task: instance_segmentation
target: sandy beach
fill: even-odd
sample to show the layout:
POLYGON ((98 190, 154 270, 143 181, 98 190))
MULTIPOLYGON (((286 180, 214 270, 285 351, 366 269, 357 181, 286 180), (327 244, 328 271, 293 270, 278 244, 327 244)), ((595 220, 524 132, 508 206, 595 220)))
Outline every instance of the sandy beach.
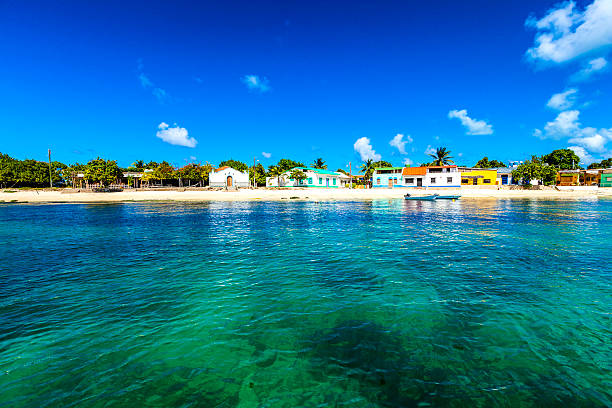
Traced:
POLYGON ((459 189, 430 189, 424 190, 390 189, 289 189, 278 190, 258 189, 243 189, 236 191, 176 190, 125 190, 121 192, 105 193, 84 192, 70 189, 60 190, 11 190, 7 189, 0 191, 0 202, 57 203, 125 202, 140 201, 247 201, 308 200, 315 201, 328 200, 343 201, 385 199, 398 199, 408 192, 414 195, 447 194, 459 194, 462 198, 477 199, 522 199, 526 198, 541 199, 580 199, 585 198, 612 197, 612 189, 579 188, 558 190, 553 188, 541 190, 527 190, 463 188, 459 189))

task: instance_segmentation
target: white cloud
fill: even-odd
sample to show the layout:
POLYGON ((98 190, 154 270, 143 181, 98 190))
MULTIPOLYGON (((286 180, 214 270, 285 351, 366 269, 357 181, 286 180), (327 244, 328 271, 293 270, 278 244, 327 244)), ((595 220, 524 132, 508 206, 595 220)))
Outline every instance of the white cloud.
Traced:
POLYGON ((270 90, 269 81, 265 78, 261 78, 256 75, 246 75, 241 78, 242 82, 246 85, 249 90, 264 93, 270 90))
POLYGON ((529 58, 535 61, 541 61, 563 63, 590 52, 603 49, 612 45, 612 0, 595 0, 582 12, 576 9, 573 1, 566 2, 548 11, 548 14, 539 20, 533 17, 528 18, 525 25, 536 30, 535 43, 526 53, 529 58))
POLYGON ((143 71, 144 66, 141 59, 139 59, 137 68, 138 74, 138 78, 140 82, 143 89, 150 90, 151 92, 157 99, 161 104, 169 100, 169 96, 165 90, 156 86, 150 79, 143 71))
POLYGON ((600 57, 589 61, 585 66, 585 67, 573 75, 572 74, 571 80, 575 82, 584 81, 590 78, 594 74, 598 72, 603 71, 608 67, 608 62, 604 57, 600 57))
POLYGON ((406 154, 405 145, 408 143, 413 143, 413 139, 408 135, 398 134, 388 143, 393 147, 394 147, 398 149, 399 153, 404 155, 406 154))
POLYGON ((571 148, 580 156, 578 149, 582 152, 592 152, 604 155, 612 154, 606 147, 607 142, 612 141, 612 129, 606 129, 604 128, 598 129, 591 127, 582 127, 578 119, 580 112, 576 110, 561 112, 554 121, 547 123, 543 131, 536 129, 534 135, 543 139, 556 139, 569 138, 568 143, 574 144, 571 148))
POLYGON ((262 152, 262 156, 266 158, 270 158, 271 157, 271 153, 266 152, 262 152))
POLYGON ((574 137, 569 140, 569 142, 583 147, 592 152, 603 153, 608 153, 605 145, 608 141, 612 141, 612 129, 598 129, 591 127, 587 127, 580 130, 574 137))
POLYGON ((415 163, 410 159, 408 158, 405 158, 403 162, 405 166, 410 166, 415 163))
POLYGON ((186 128, 182 128, 175 124, 173 127, 169 127, 169 125, 163 122, 159 124, 158 129, 156 136, 165 142, 170 144, 194 148, 198 143, 196 139, 192 137, 188 137, 188 132, 186 128))
POLYGON ((370 159, 374 161, 378 161, 381 160, 381 155, 376 153, 373 149, 369 138, 365 137, 360 137, 362 138, 357 139, 354 145, 354 150, 359 154, 362 161, 366 161, 370 159))
POLYGON ((560 93, 554 94, 549 100, 547 104, 548 107, 553 109, 560 110, 566 110, 572 106, 575 102, 577 94, 577 89, 572 88, 560 93))
MULTIPOLYGON (((595 161, 594 157, 587 152, 583 147, 579 146, 569 146, 568 148, 574 151, 579 158, 580 158, 580 162, 585 164, 589 164, 595 161)), ((576 163, 577 166, 580 163, 576 163)))
POLYGON ((197 158, 195 156, 191 156, 188 158, 192 161, 195 161, 197 158))
POLYGON ((424 153, 427 155, 436 154, 437 150, 433 147, 430 145, 428 145, 424 153))
POLYGON ((449 119, 456 118, 460 120, 463 126, 467 128, 466 134, 473 135, 488 135, 493 133, 492 125, 486 123, 486 121, 478 120, 470 118, 467 114, 467 110, 451 110, 448 114, 449 119))
POLYGON ((543 131, 536 129, 534 132, 534 136, 544 139, 560 139, 566 137, 570 137, 578 132, 580 128, 580 123, 578 119, 580 112, 576 110, 575 110, 561 112, 555 119, 555 120, 546 124, 543 131))

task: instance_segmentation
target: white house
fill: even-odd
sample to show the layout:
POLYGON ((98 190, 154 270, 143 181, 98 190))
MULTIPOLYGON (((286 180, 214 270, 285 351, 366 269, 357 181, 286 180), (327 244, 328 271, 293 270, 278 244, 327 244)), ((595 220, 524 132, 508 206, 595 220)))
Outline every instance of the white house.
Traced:
POLYGON ((419 187, 430 187, 434 188, 447 187, 461 187, 461 178, 457 166, 452 166, 407 167, 378 168, 373 172, 372 179, 372 186, 376 188, 419 187))
POLYGON ((209 174, 209 185, 212 187, 227 187, 246 188, 250 186, 249 179, 249 174, 246 172, 241 172, 228 166, 224 166, 217 169, 209 174))
POLYGON ((327 170, 301 167, 297 167, 289 171, 284 172, 280 177, 266 177, 266 187, 320 187, 333 188, 346 187, 350 182, 350 178, 342 173, 327 170), (290 175, 291 171, 296 169, 302 171, 307 177, 303 180, 290 179, 290 175))

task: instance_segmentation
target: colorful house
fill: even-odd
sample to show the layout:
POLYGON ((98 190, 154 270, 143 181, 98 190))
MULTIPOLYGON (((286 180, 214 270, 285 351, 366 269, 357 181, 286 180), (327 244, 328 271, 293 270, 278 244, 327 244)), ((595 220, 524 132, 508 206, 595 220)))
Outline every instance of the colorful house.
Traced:
POLYGON ((304 187, 335 188, 346 187, 350 182, 350 177, 341 173, 327 170, 302 167, 298 167, 285 172, 279 177, 266 177, 266 187, 285 187, 289 188, 294 187, 304 187), (291 171, 298 169, 305 173, 306 178, 302 180, 298 180, 290 178, 291 171))
POLYGON ((503 167, 505 168, 499 168, 495 169, 497 173, 497 185, 507 185, 516 184, 513 179, 512 174, 512 170, 514 169, 507 167, 503 167))
POLYGON ((454 165, 450 166, 409 167, 401 167, 376 168, 372 177, 373 187, 387 188, 408 187, 460 187, 460 176, 457 166, 454 165))
POLYGON ((556 185, 561 186, 575 186, 579 185, 579 179, 580 173, 576 170, 562 170, 557 173, 556 181, 556 185))
POLYGON ((612 169, 607 169, 609 170, 603 170, 601 174, 599 187, 612 187, 612 169))
POLYGON ((579 179, 580 185, 587 186, 598 186, 600 183, 600 176, 603 170, 599 169, 590 169, 586 170, 582 170, 580 173, 580 177, 579 179))
POLYGON ((402 182, 402 167, 386 167, 382 168, 376 168, 372 175, 372 186, 375 188, 390 188, 397 187, 401 186, 402 182))
POLYGON ((461 186, 476 185, 483 185, 485 186, 496 185, 497 181, 497 170, 493 169, 462 168, 460 169, 461 175, 461 186))

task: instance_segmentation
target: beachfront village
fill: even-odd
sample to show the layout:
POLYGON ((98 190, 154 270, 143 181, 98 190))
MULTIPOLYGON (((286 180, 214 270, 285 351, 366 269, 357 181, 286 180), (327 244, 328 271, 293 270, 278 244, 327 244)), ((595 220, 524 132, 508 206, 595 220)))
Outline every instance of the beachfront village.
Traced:
POLYGON ((539 188, 536 186, 558 186, 562 187, 583 186, 598 188, 612 187, 612 158, 591 164, 586 168, 581 167, 579 157, 570 149, 560 149, 543 156, 533 156, 528 160, 505 163, 485 157, 470 167, 454 164, 450 151, 442 147, 430 155, 433 161, 416 166, 393 166, 391 162, 367 160, 356 166, 356 172, 350 163, 346 169, 330 170, 323 158, 318 158, 308 165, 298 161, 282 159, 267 168, 256 162, 250 167, 244 162, 232 159, 223 161, 216 166, 209 163, 190 163, 177 168, 166 162, 151 162, 137 161, 127 168, 121 168, 116 161, 96 158, 85 164, 77 163, 70 165, 51 160, 50 153, 48 162, 32 160, 17 160, 5 154, 0 154, 0 188, 69 188, 96 191, 115 191, 123 189, 145 189, 178 188, 233 190, 243 188, 285 189, 290 188, 459 188, 463 187, 482 188, 539 188))

